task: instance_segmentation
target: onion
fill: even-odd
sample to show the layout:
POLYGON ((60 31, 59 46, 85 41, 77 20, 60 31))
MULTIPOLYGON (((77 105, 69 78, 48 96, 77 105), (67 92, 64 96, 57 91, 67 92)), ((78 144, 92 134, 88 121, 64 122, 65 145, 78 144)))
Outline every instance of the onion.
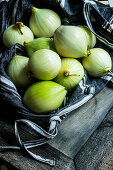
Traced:
POLYGON ((36 83, 30 86, 26 91, 23 98, 23 101, 26 106, 35 113, 45 113, 53 111, 57 109, 62 103, 65 97, 67 92, 64 87, 54 82, 50 81, 42 81, 37 83, 36 83))
POLYGON ((83 58, 82 63, 84 67, 87 71, 89 75, 96 77, 100 77, 106 74, 111 70, 112 64, 111 58, 107 51, 103 50, 105 49, 97 48, 93 48, 95 49, 90 49, 89 54, 90 55, 86 58, 83 58))
POLYGON ((85 57, 87 56, 87 39, 85 33, 82 28, 81 28, 77 26, 61 26, 55 31, 54 36, 54 40, 56 49, 59 55, 63 56, 64 57, 70 57, 74 58, 85 57))
POLYGON ((29 25, 31 29, 36 37, 49 37, 53 36, 55 30, 61 25, 61 21, 59 16, 53 11, 48 9, 41 9, 34 7, 32 7, 32 16, 31 14, 29 25))
POLYGON ((87 44, 89 49, 91 49, 95 46, 96 42, 96 37, 90 30, 87 26, 80 26, 80 29, 81 27, 84 31, 86 35, 87 39, 87 44))
POLYGON ((16 24, 10 26, 4 31, 3 36, 3 42, 6 47, 10 47, 15 44, 18 43, 23 45, 25 43, 23 42, 28 42, 33 40, 34 38, 32 31, 26 26, 21 22, 16 22, 16 24))
POLYGON ((19 87, 26 87, 30 85, 32 82, 33 84, 33 79, 28 72, 29 71, 28 66, 28 64, 29 58, 28 58, 24 56, 15 55, 11 61, 9 63, 7 67, 6 71, 8 75, 16 86, 19 87))
POLYGON ((39 79, 42 80, 50 80, 56 77, 60 69, 61 65, 61 60, 58 54, 55 52, 51 50, 47 49, 41 49, 37 51, 33 53, 34 54, 30 57, 29 62, 29 67, 31 71, 32 72, 34 77, 39 79))
POLYGON ((44 37, 40 38, 37 38, 33 40, 30 42, 24 44, 25 47, 29 56, 29 57, 33 55, 32 54, 36 51, 40 49, 49 49, 55 51, 55 47, 54 42, 52 39, 48 38, 42 38, 44 37))
POLYGON ((55 81, 63 86, 69 91, 71 90, 78 85, 82 78, 83 78, 84 74, 84 69, 82 65, 78 60, 71 58, 63 58, 61 61, 61 68, 59 72, 59 73, 54 80, 55 81))

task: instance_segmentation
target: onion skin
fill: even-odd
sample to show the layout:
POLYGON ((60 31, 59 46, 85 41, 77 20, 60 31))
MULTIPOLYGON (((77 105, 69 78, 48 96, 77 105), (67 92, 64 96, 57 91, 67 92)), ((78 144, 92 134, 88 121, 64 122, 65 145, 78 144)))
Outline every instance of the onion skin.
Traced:
POLYGON ((64 57, 70 57, 75 58, 86 57, 87 55, 87 40, 84 30, 77 26, 62 26, 64 25, 61 26, 55 31, 54 36, 54 40, 56 49, 59 55, 63 56, 64 57))
POLYGON ((41 112, 41 114, 53 111, 57 109, 62 103, 65 97, 67 92, 64 87, 54 82, 50 81, 41 81, 39 82, 34 84, 29 87, 26 91, 23 98, 23 102, 29 109, 35 113, 40 114, 41 112))
POLYGON ((63 86, 69 91, 76 87, 84 76, 84 69, 82 65, 78 60, 71 58, 63 58, 61 61, 61 68, 59 72, 59 73, 54 80, 56 82, 62 85, 63 86))
POLYGON ((49 49, 55 51, 56 51, 55 48, 54 41, 52 39, 48 38, 40 37, 42 38, 37 38, 27 43, 24 43, 24 45, 26 49, 29 56, 30 58, 34 52, 41 49, 49 49))
POLYGON ((60 69, 61 65, 61 60, 58 54, 55 52, 51 50, 45 49, 41 49, 37 51, 33 53, 34 54, 30 57, 29 62, 29 67, 34 77, 40 80, 51 80, 56 77, 60 69))
POLYGON ((32 32, 27 26, 23 25, 23 23, 21 22, 16 22, 16 24, 10 26, 4 31, 3 36, 3 42, 6 47, 10 47, 16 44, 17 43, 21 44, 22 45, 25 43, 23 42, 28 42, 33 40, 34 38, 34 36, 32 32))
POLYGON ((41 9, 34 7, 32 7, 32 14, 30 18, 29 25, 31 29, 36 37, 52 37, 54 33, 55 30, 61 25, 61 21, 59 16, 53 11, 49 9, 41 9))
POLYGON ((94 47, 96 44, 96 37, 90 30, 87 26, 80 26, 80 29, 81 27, 84 31, 86 35, 87 39, 88 49, 90 49, 94 48, 94 47))
POLYGON ((11 61, 9 63, 7 67, 6 71, 8 75, 16 86, 17 87, 21 88, 25 88, 32 84, 34 81, 34 79, 30 76, 28 72, 29 72, 28 64, 29 58, 24 56, 15 55, 11 61))
POLYGON ((108 73, 109 72, 110 72, 112 65, 111 57, 110 56, 108 52, 103 49, 99 48, 92 48, 94 49, 90 49, 89 53, 90 51, 90 53, 88 57, 86 58, 84 58, 82 59, 82 63, 85 69, 87 70, 88 74, 94 77, 100 77, 108 73))

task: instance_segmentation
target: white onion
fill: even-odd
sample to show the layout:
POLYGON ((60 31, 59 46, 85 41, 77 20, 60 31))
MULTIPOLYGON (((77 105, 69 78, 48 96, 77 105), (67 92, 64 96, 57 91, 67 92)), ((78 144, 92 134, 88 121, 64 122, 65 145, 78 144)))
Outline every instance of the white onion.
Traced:
POLYGON ((29 67, 34 77, 39 79, 42 80, 50 80, 56 77, 60 69, 61 65, 61 60, 58 54, 55 52, 51 50, 47 49, 41 49, 37 51, 33 53, 34 54, 30 57, 29 62, 29 67))
POLYGON ((82 63, 85 69, 87 70, 88 74, 94 77, 100 77, 108 73, 109 72, 110 72, 112 65, 111 57, 110 56, 108 52, 103 49, 99 48, 93 48, 95 49, 90 49, 89 54, 90 55, 86 58, 83 58, 82 63))
POLYGON ((54 41, 52 39, 48 38, 40 37, 42 38, 37 38, 29 42, 24 44, 25 47, 30 58, 34 52, 40 49, 49 49, 55 51, 56 51, 55 48, 54 41))
POLYGON ((3 36, 3 42, 6 47, 10 47, 15 44, 18 43, 22 45, 25 43, 23 42, 28 42, 33 40, 34 38, 32 31, 26 26, 21 22, 16 22, 16 24, 10 26, 4 31, 3 36))
POLYGON ((92 49, 96 44, 96 37, 90 30, 87 26, 80 26, 80 29, 81 27, 84 31, 86 35, 87 39, 87 41, 88 49, 92 49))
POLYGON ((53 11, 49 9, 41 9, 34 7, 32 7, 32 14, 30 18, 29 25, 31 29, 36 37, 52 37, 54 33, 55 30, 61 25, 61 21, 59 16, 53 11))
POLYGON ((58 75, 57 76, 54 80, 55 81, 65 87, 68 91, 71 90, 77 86, 83 77, 84 75, 84 69, 82 65, 78 60, 71 58, 63 58, 61 61, 61 68, 58 75))
POLYGON ((30 76, 29 71, 28 64, 29 58, 24 56, 15 55, 11 61, 9 63, 6 70, 7 73, 13 82, 17 87, 26 87, 33 83, 34 81, 32 77, 30 76))
POLYGON ((23 100, 24 104, 32 111, 37 114, 50 112, 56 110, 62 103, 65 97, 67 92, 64 87, 54 82, 50 81, 42 81, 37 83, 36 83, 30 86, 26 91, 24 95, 23 100))
POLYGON ((70 57, 75 58, 86 57, 87 55, 87 40, 86 35, 82 28, 81 28, 77 26, 61 26, 55 31, 54 36, 54 40, 56 49, 59 55, 63 56, 64 57, 70 57))

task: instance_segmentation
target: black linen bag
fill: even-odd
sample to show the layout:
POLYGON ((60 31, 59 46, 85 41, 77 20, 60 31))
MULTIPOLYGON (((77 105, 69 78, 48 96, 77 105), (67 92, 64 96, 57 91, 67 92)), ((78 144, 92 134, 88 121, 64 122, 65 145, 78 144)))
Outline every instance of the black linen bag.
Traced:
POLYGON ((16 44, 10 48, 4 47, 2 40, 2 36, 4 31, 9 25, 13 24, 17 21, 22 21, 25 25, 29 26, 29 18, 31 14, 31 6, 42 8, 48 8, 53 10, 58 13, 62 20, 62 24, 67 25, 76 25, 80 24, 82 25, 87 24, 92 32, 104 42, 97 40, 96 47, 104 48, 107 52, 108 51, 113 60, 113 49, 107 46, 113 47, 112 36, 112 31, 110 32, 105 28, 103 28, 102 25, 104 21, 107 21, 110 25, 109 21, 112 14, 113 16, 112 8, 108 7, 103 7, 99 6, 93 1, 71 0, 25 0, 11 0, 7 2, 1 2, 0 5, 0 101, 1 99, 0 105, 3 111, 3 116, 7 119, 10 111, 10 118, 15 124, 14 128, 15 130, 15 135, 18 142, 13 146, 1 146, 0 150, 15 149, 21 149, 37 160, 41 161, 50 165, 54 165, 54 159, 50 159, 44 158, 34 153, 29 150, 30 148, 42 145, 46 143, 50 139, 54 138, 58 132, 57 128, 59 123, 72 111, 83 105, 85 103, 101 90, 108 84, 112 87, 112 83, 111 79, 113 75, 110 73, 105 76, 101 78, 93 78, 89 77, 86 73, 83 79, 76 88, 76 89, 68 94, 63 103, 62 106, 55 111, 50 113, 47 115, 37 115, 29 111, 23 104, 21 94, 7 75, 5 70, 9 62, 13 57, 15 53, 20 54, 27 56, 25 49, 22 45, 16 44), (26 125, 37 133, 37 139, 23 142, 19 134, 18 126, 20 123, 26 125), (91 15, 96 16, 94 15, 99 15, 100 18, 99 22, 91 19, 91 15), (106 16, 106 10, 110 11, 108 18, 104 18, 104 14, 106 16), (100 34, 99 30, 102 26, 103 29, 104 34, 100 34), (107 36, 109 33, 109 37, 107 36))

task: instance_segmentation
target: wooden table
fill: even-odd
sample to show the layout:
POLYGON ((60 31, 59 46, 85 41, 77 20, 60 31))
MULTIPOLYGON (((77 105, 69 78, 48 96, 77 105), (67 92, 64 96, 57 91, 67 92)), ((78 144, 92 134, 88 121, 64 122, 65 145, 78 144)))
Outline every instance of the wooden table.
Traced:
MULTIPOLYGON (((113 105, 113 89, 106 87, 100 92, 96 95, 89 101, 77 110, 72 112, 68 117, 63 120, 59 126, 59 132, 57 136, 47 144, 41 147, 38 147, 32 150, 37 153, 43 156, 52 158, 54 157, 56 161, 56 165, 53 167, 44 164, 34 160, 27 155, 22 152, 18 151, 10 151, 0 152, 0 160, 5 164, 10 167, 10 165, 12 170, 12 167, 21 170, 74 170, 75 168, 78 170, 101 170, 113 170, 113 129, 112 125, 113 119, 113 109, 111 109, 113 105), (100 127, 99 125, 107 113, 107 117, 104 120, 100 127), (104 127, 108 125, 110 127, 104 127), (86 125, 87 122, 87 127, 86 125)), ((4 120, 0 119, 0 145, 14 144, 15 139, 14 134, 14 129, 12 125, 4 120)), ((21 128, 21 134, 23 139, 27 139, 30 135, 21 128)), ((36 134, 31 134, 32 139, 36 138, 36 134)))

